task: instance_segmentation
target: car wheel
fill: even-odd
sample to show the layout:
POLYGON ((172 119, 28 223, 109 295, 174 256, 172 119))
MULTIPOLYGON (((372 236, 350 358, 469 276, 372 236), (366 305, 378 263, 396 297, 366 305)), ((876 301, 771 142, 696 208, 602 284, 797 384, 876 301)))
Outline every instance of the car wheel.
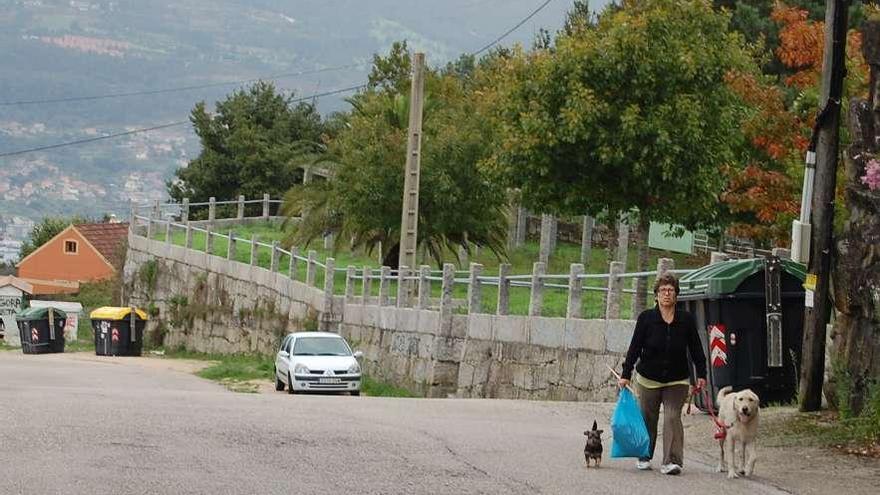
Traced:
POLYGON ((288 371, 288 386, 287 390, 289 394, 294 394, 296 393, 294 389, 294 382, 290 373, 288 371))
POLYGON ((283 391, 285 387, 285 385, 283 381, 279 378, 277 373, 277 369, 276 368, 275 375, 275 390, 278 391, 283 391))
POLYGON ((349 395, 353 396, 360 396, 360 391, 353 391, 349 393, 351 394, 349 395))

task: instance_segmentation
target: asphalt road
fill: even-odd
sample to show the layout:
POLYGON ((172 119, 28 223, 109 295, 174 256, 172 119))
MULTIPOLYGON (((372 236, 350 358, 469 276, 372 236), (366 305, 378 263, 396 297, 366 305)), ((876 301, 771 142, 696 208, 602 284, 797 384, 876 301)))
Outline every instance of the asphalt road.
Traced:
POLYGON ((474 494, 478 493, 549 494, 787 494, 760 479, 728 481, 712 470, 713 459, 688 456, 683 475, 675 477, 635 470, 632 460, 609 459, 610 431, 605 434, 606 455, 601 469, 584 468, 582 431, 596 419, 608 430, 611 404, 488 400, 434 400, 331 396, 290 396, 284 393, 242 395, 182 372, 140 366, 128 360, 110 358, 88 361, 64 355, 26 356, 12 351, 0 353, 0 494, 349 494, 474 494))

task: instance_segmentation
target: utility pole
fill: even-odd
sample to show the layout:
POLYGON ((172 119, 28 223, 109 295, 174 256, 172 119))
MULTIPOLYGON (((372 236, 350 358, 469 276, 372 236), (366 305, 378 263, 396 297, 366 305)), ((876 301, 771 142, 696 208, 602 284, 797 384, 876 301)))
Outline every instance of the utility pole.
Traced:
POLYGON ((412 271, 416 266, 419 193, 420 157, 424 95, 424 75, 425 57, 424 53, 415 53, 413 57, 409 120, 409 131, 405 170, 399 256, 399 267, 407 266, 412 271))
MULTIPOLYGON (((811 201, 812 216, 806 209, 806 218, 811 220, 812 232, 805 237, 810 240, 810 247, 803 246, 802 237, 792 242, 799 244, 800 260, 809 252, 808 274, 805 286, 806 292, 802 357, 799 386, 799 410, 804 411, 818 411, 821 407, 825 354, 826 326, 830 316, 829 285, 833 242, 834 203, 839 152, 839 135, 840 109, 845 73, 845 53, 849 2, 845 0, 826 0, 825 38, 819 112, 807 157, 807 172, 805 182, 810 176, 811 159, 815 161, 815 171, 814 194, 802 198, 802 202, 811 201)), ((802 223, 804 219, 806 206, 802 204, 802 223)), ((805 194, 809 189, 809 184, 804 183, 805 194)), ((798 231, 796 223, 793 231, 798 231)))

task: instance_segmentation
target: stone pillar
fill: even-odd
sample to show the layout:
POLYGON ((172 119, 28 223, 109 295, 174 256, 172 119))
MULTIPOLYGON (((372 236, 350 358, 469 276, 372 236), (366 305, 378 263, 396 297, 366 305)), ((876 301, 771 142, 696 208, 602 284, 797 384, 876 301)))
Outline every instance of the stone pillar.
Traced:
POLYGON ((539 261, 545 264, 547 264, 552 251, 552 216, 547 214, 542 214, 541 219, 541 228, 539 254, 539 261))
POLYGON ((212 196, 209 199, 209 206, 208 219, 209 223, 213 223, 216 219, 216 198, 212 196))
POLYGON ((525 243, 527 235, 527 226, 528 212, 525 208, 519 207, 517 210, 517 221, 515 245, 516 248, 522 247, 525 243))
POLYGON ((510 273, 511 265, 508 263, 503 263, 499 265, 499 274, 498 295, 496 313, 499 315, 507 315, 509 312, 510 284, 508 277, 510 273))
POLYGON ((277 274, 279 267, 280 256, 279 245, 279 241, 276 240, 272 242, 272 251, 270 260, 270 271, 277 274))
POLYGON ((446 262, 443 267, 441 298, 440 299, 440 317, 441 333, 448 335, 451 331, 451 326, 453 311, 453 297, 455 270, 455 265, 446 262))
POLYGON ((227 256, 227 260, 235 261, 236 257, 236 247, 237 249, 235 235, 234 231, 229 230, 228 235, 227 256))
POLYGON ((372 274, 372 270, 370 267, 365 265, 363 268, 362 293, 362 304, 367 304, 371 296, 372 274))
POLYGON ((620 301, 622 290, 622 280, 620 276, 624 271, 624 264, 620 262, 611 262, 608 283, 608 288, 606 306, 606 319, 620 319, 620 301))
POLYGON ((169 245, 172 241, 172 223, 173 222, 169 221, 165 224, 165 242, 169 245))
POLYGON ((472 314, 482 313, 482 294, 480 277, 483 269, 483 265, 476 263, 471 263, 470 268, 468 292, 468 312, 472 314))
POLYGON ((714 264, 726 261, 730 258, 726 253, 716 251, 710 254, 710 264, 714 264))
POLYGON ((307 256, 306 279, 305 283, 311 287, 315 287, 316 275, 316 260, 317 254, 315 250, 309 250, 307 256))
POLYGON ((529 309, 529 316, 540 316, 543 302, 543 292, 544 282, 542 277, 545 273, 545 262, 535 262, 533 265, 533 269, 531 281, 531 291, 529 309))
POLYGON ((258 236, 254 234, 251 238, 250 245, 250 255, 249 262, 251 266, 256 265, 258 260, 258 236))
POLYGON ((419 272, 418 294, 417 307, 419 309, 426 309, 430 307, 431 297, 431 282, 429 278, 430 276, 430 266, 421 264, 419 272))
POLYGON ((409 282, 408 278, 410 273, 409 267, 404 265, 398 268, 398 278, 397 291, 396 306, 400 308, 405 308, 410 306, 409 299, 409 289, 408 291, 409 282))
POLYGON ((583 280, 580 276, 584 273, 584 264, 571 264, 569 276, 569 293, 566 318, 581 318, 582 310, 583 284, 583 280))
POLYGON ((181 208, 181 221, 185 223, 189 222, 190 205, 189 207, 190 202, 189 198, 184 198, 181 208))
POLYGON ((389 304, 390 281, 391 271, 390 267, 386 266, 382 266, 380 270, 379 291, 379 306, 388 306, 389 304))
POLYGON ((299 248, 292 246, 290 249, 289 267, 289 271, 288 275, 291 280, 296 280, 298 263, 297 257, 299 256, 299 248))
POLYGON ((324 287, 323 287, 325 298, 325 312, 329 312, 330 308, 330 303, 332 300, 335 284, 335 259, 331 257, 325 259, 325 268, 324 287))
POLYGON ((185 246, 188 250, 192 248, 192 242, 193 234, 191 225, 187 222, 186 226, 185 235, 185 246))
POLYGON ((594 224, 594 218, 588 215, 584 215, 582 222, 582 235, 581 246, 580 263, 589 266, 592 242, 592 236, 594 224))
POLYGON ((244 217, 245 209, 245 195, 239 195, 238 198, 237 209, 237 213, 236 218, 241 221, 244 217))
POLYGON ((262 218, 267 220, 270 216, 270 196, 267 192, 263 196, 263 211, 262 218))
POLYGON ((354 299, 354 292, 356 272, 356 268, 352 265, 348 265, 346 271, 345 294, 345 299, 346 303, 351 303, 354 299))
POLYGON ((206 227, 205 238, 205 252, 210 255, 214 254, 213 253, 213 237, 210 225, 206 227))
POLYGON ((629 226, 625 218, 622 218, 618 223, 618 242, 615 260, 623 264, 623 270, 621 273, 625 272, 628 258, 629 238, 629 226))

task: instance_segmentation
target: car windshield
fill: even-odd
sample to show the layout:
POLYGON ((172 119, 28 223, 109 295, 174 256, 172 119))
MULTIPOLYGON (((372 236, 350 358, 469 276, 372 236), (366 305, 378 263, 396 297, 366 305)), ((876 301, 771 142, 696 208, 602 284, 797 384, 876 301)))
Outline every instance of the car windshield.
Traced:
POLYGON ((295 340, 293 351, 293 355, 304 356, 347 356, 351 355, 350 350, 342 338, 328 337, 302 337, 295 340))

